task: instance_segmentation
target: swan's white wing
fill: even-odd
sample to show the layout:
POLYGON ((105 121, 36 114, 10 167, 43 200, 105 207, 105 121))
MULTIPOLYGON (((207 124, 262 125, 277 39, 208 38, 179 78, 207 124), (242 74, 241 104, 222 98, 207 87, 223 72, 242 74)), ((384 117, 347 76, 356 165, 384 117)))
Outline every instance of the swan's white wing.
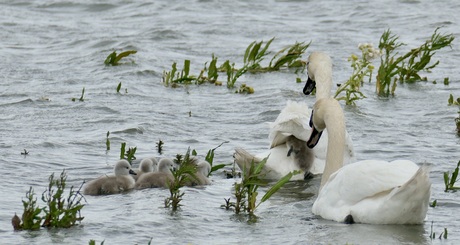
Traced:
POLYGON ((272 148, 285 143, 286 142, 286 138, 292 135, 301 140, 307 141, 309 139, 311 127, 309 126, 309 122, 311 113, 306 103, 300 102, 288 101, 286 107, 281 111, 274 123, 270 123, 270 131, 269 136, 270 144, 270 148, 272 148))
POLYGON ((330 176, 328 181, 321 190, 313 206, 313 212, 322 216, 323 218, 335 220, 339 222, 343 222, 343 218, 350 213, 350 208, 367 198, 382 196, 391 192, 394 188, 402 185, 408 181, 417 171, 419 167, 411 161, 401 160, 389 162, 378 160, 367 160, 356 162, 345 166, 330 176))

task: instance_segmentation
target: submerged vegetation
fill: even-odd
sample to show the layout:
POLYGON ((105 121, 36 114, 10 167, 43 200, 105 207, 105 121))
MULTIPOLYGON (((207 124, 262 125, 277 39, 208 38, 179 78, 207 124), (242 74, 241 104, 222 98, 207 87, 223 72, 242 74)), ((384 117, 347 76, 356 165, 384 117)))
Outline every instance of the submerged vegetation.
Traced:
MULTIPOLYGON (((84 101, 85 87, 83 87, 81 96, 78 100, 82 102, 84 101)), ((76 98, 72 98, 72 100, 74 103, 77 99, 76 98)))
POLYGON ((459 160, 455 169, 452 173, 446 172, 445 171, 443 177, 444 175, 445 192, 452 191, 456 191, 460 189, 460 187, 456 187, 455 184, 457 182, 458 178, 460 163, 460 161, 459 160))
MULTIPOLYGON (((370 59, 380 55, 380 63, 376 77, 376 91, 379 96, 385 96, 394 95, 397 86, 397 82, 404 83, 411 83, 419 81, 427 81, 428 79, 420 74, 420 72, 429 72, 439 64, 439 61, 432 63, 432 58, 436 51, 446 47, 450 47, 455 37, 451 34, 440 34, 437 27, 431 37, 431 38, 420 46, 412 49, 403 55, 399 55, 398 48, 406 44, 398 41, 399 37, 391 32, 389 29, 384 32, 380 38, 378 49, 374 51, 372 46, 364 48, 360 44, 359 48, 362 52, 362 57, 358 58, 356 55, 352 55, 349 59, 352 63, 353 72, 348 81, 343 84, 337 91, 335 97, 342 100, 345 100, 347 104, 354 104, 356 100, 361 99, 365 97, 360 90, 360 86, 363 85, 364 77, 369 77, 369 83, 372 79, 372 73, 374 66, 370 63, 370 59), (342 92, 346 92, 344 96, 338 97, 342 92)), ((448 84, 448 78, 444 78, 444 84, 448 84)))
POLYGON ((68 228, 75 225, 83 219, 80 212, 84 206, 81 202, 83 198, 79 190, 76 191, 71 187, 67 197, 64 197, 64 193, 66 185, 67 176, 65 169, 61 174, 59 179, 55 179, 54 173, 50 175, 48 188, 43 192, 41 200, 47 205, 42 209, 38 206, 34 191, 32 187, 26 193, 26 197, 22 201, 24 209, 21 219, 15 214, 12 219, 12 223, 14 230, 37 230, 41 227, 58 228, 68 228))
POLYGON ((253 161, 249 169, 243 169, 243 173, 241 181, 234 183, 234 188, 235 202, 231 202, 229 198, 225 200, 225 204, 221 206, 227 210, 234 209, 235 214, 239 214, 243 212, 253 216, 254 212, 259 205, 267 200, 275 193, 286 183, 291 179, 293 175, 300 173, 301 172, 292 172, 288 174, 282 178, 267 190, 265 194, 257 204, 258 191, 257 191, 260 186, 266 186, 268 185, 267 181, 263 180, 263 175, 262 170, 267 161, 268 157, 257 164, 256 165, 253 161))
POLYGON ((138 147, 131 147, 126 150, 126 142, 122 142, 124 143, 121 143, 120 154, 120 159, 126 159, 132 166, 132 161, 136 159, 135 155, 137 148, 138 147))
POLYGON ((105 65, 110 65, 115 66, 119 65, 119 61, 123 58, 129 56, 129 55, 137 53, 138 52, 134 50, 130 50, 128 51, 124 51, 117 55, 116 51, 114 51, 110 54, 107 57, 104 62, 105 65))
MULTIPOLYGON (((237 81, 240 77, 248 72, 253 73, 278 71, 283 68, 299 68, 303 70, 305 67, 305 62, 300 59, 311 43, 296 43, 280 50, 272 57, 267 67, 263 67, 261 63, 267 56, 270 52, 268 50, 274 39, 274 37, 264 44, 264 41, 257 42, 257 41, 252 42, 246 49, 243 60, 243 66, 240 68, 235 67, 235 63, 228 60, 224 61, 220 66, 217 66, 217 57, 213 55, 211 61, 205 63, 204 68, 199 75, 190 75, 190 60, 185 60, 182 70, 178 71, 176 62, 173 63, 170 71, 164 71, 162 81, 165 86, 178 87, 180 83, 186 85, 193 84, 199 85, 205 83, 212 83, 221 86, 222 82, 218 81, 219 73, 223 73, 227 75, 226 82, 227 89, 234 89, 237 81)), ((254 89, 243 83, 235 93, 254 93, 254 89)))

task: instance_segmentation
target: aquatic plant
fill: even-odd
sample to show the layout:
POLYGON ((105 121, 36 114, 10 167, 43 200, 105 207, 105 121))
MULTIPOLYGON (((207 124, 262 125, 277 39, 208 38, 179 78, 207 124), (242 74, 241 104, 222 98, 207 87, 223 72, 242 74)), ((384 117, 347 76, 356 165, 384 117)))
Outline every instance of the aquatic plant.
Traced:
MULTIPOLYGON (((447 239, 448 235, 448 231, 447 228, 444 228, 444 231, 440 233, 439 237, 437 238, 442 239, 447 239)), ((434 231, 433 230, 433 222, 434 224, 433 220, 431 223, 430 238, 432 240, 436 238, 436 235, 434 231)))
POLYGON ((48 188, 42 194, 42 200, 47 206, 43 208, 39 208, 32 186, 26 193, 26 199, 22 201, 24 209, 22 216, 22 218, 20 218, 15 214, 12 219, 12 225, 15 230, 37 230, 41 227, 66 228, 73 226, 84 218, 81 215, 80 211, 85 206, 80 202, 84 198, 80 193, 81 185, 79 190, 74 191, 73 186, 70 189, 68 196, 65 199, 64 193, 67 177, 65 170, 62 171, 59 179, 54 179, 54 173, 50 175, 48 188))
MULTIPOLYGON (((84 101, 84 98, 85 88, 83 87, 81 96, 78 100, 82 102, 84 101)), ((77 99, 76 98, 72 98, 72 100, 74 103, 77 99)))
POLYGON ((162 154, 164 142, 160 139, 156 144, 157 151, 160 155, 162 154))
POLYGON ((214 151, 220 147, 225 143, 227 143, 230 141, 224 141, 216 147, 212 149, 208 150, 207 154, 205 158, 206 161, 210 163, 211 167, 211 171, 208 173, 208 177, 209 176, 214 172, 218 170, 223 168, 229 164, 214 164, 214 151))
POLYGON ((119 93, 121 88, 122 82, 120 82, 117 87, 116 89, 117 93, 119 93))
POLYGON ((249 94, 253 94, 254 92, 254 88, 246 85, 247 84, 243 83, 241 84, 239 89, 234 92, 236 93, 240 93, 240 94, 244 93, 249 94))
POLYGON ((338 100, 344 100, 347 105, 355 105, 355 100, 366 98, 360 90, 360 88, 363 84, 366 77, 371 81, 372 73, 374 66, 372 63, 372 60, 380 55, 380 51, 374 48, 372 44, 368 43, 363 44, 359 44, 358 47, 361 51, 361 55, 360 59, 357 55, 353 54, 347 59, 351 64, 353 71, 349 79, 344 83, 340 85, 336 92, 334 97, 338 100), (343 92, 345 92, 345 95, 341 97, 337 97, 343 92))
POLYGON ((110 141, 109 137, 110 133, 111 132, 107 131, 106 138, 106 150, 109 151, 110 149, 110 141))
POLYGON ((268 156, 256 165, 253 161, 249 169, 243 169, 242 181, 234 183, 234 193, 236 201, 231 203, 230 199, 225 199, 226 203, 225 205, 221 205, 221 207, 225 207, 228 210, 233 209, 236 214, 244 212, 252 216, 259 205, 267 200, 275 193, 286 183, 291 179, 293 175, 301 173, 298 171, 294 171, 290 173, 283 177, 267 190, 265 194, 257 204, 258 191, 257 191, 260 186, 267 186, 268 183, 262 178, 264 174, 262 172, 263 167, 266 163, 268 156))
POLYGON ((43 211, 37 204, 37 199, 35 198, 35 194, 33 189, 31 186, 26 193, 26 199, 22 201, 24 209, 21 220, 15 213, 12 220, 12 223, 14 230, 36 230, 40 229, 43 218, 39 214, 43 211))
POLYGON ((439 28, 436 28, 432 37, 419 47, 412 49, 402 56, 398 56, 396 49, 406 44, 398 41, 399 37, 391 33, 390 29, 384 31, 380 39, 379 48, 382 52, 381 61, 376 79, 376 91, 379 96, 384 96, 393 95, 397 86, 396 81, 405 82, 412 82, 426 80, 426 78, 422 78, 419 74, 420 71, 429 72, 440 63, 437 61, 433 64, 430 63, 435 51, 447 47, 451 47, 451 44, 454 39, 453 34, 439 34, 438 32, 439 28))
POLYGON ((460 136, 460 111, 458 111, 459 116, 456 118, 455 119, 456 127, 458 136, 459 134, 460 136))
POLYGON ((458 187, 454 186, 457 181, 459 170, 460 164, 460 160, 457 164, 457 166, 454 171, 451 174, 447 171, 446 173, 445 171, 443 177, 444 175, 445 192, 451 191, 455 191, 460 189, 460 187, 458 187))
POLYGON ((120 159, 126 159, 132 166, 132 161, 136 159, 135 155, 137 148, 138 147, 133 147, 127 148, 129 149, 125 151, 126 147, 126 142, 122 142, 124 143, 121 143, 120 155, 120 159))
POLYGON ((114 51, 110 54, 107 57, 104 62, 105 65, 110 65, 115 66, 119 65, 119 61, 123 58, 129 56, 129 55, 137 53, 138 52, 134 50, 130 50, 128 51, 124 51, 117 55, 116 51, 114 51))
POLYGON ((456 105, 460 105, 460 97, 455 100, 454 99, 453 95, 451 93, 448 100, 448 104, 449 106, 456 105))
POLYGON ((77 220, 79 222, 85 217, 82 217, 80 212, 84 205, 80 201, 84 198, 80 193, 81 185, 80 188, 77 192, 71 186, 67 199, 63 196, 66 185, 67 175, 65 169, 60 175, 59 179, 54 179, 54 173, 50 174, 48 188, 42 195, 42 200, 48 205, 43 210, 45 214, 44 221, 42 225, 44 227, 68 228, 76 224, 77 220))
POLYGON ((186 185, 186 183, 192 179, 197 179, 196 176, 197 168, 195 164, 193 164, 190 158, 190 147, 184 156, 178 154, 176 157, 175 162, 180 165, 178 169, 173 169, 172 172, 174 178, 173 182, 168 184, 168 188, 170 192, 170 196, 165 199, 165 208, 170 208, 171 206, 172 211, 177 211, 180 206, 182 206, 180 203, 185 193, 180 191, 180 187, 181 188, 186 185))
POLYGON ((306 52, 306 49, 311 45, 311 40, 309 43, 301 42, 297 42, 292 45, 282 49, 275 54, 271 60, 268 67, 268 71, 276 71, 283 67, 292 68, 301 68, 302 71, 306 67, 306 63, 301 60, 302 55, 306 52))
POLYGON ((21 155, 25 155, 25 156, 29 154, 29 153, 25 148, 23 152, 21 152, 21 155))
MULTIPOLYGON (((91 239, 89 242, 89 245, 96 245, 96 241, 91 239)), ((101 242, 100 245, 104 245, 105 240, 101 242)))
POLYGON ((437 199, 436 199, 432 202, 430 202, 429 206, 434 208, 435 207, 437 206, 437 199))

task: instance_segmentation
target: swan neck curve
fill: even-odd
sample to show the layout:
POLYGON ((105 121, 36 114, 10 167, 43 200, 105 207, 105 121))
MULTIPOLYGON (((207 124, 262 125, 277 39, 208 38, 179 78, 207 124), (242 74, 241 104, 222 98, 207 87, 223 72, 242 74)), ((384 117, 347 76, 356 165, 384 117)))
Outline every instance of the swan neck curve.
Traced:
POLYGON ((325 113, 320 113, 323 121, 326 127, 328 134, 328 141, 325 170, 322 176, 320 190, 326 183, 329 179, 332 174, 338 170, 343 166, 343 158, 345 146, 345 124, 343 111, 339 103, 334 99, 331 98, 326 100, 328 103, 324 104, 323 109, 325 113))

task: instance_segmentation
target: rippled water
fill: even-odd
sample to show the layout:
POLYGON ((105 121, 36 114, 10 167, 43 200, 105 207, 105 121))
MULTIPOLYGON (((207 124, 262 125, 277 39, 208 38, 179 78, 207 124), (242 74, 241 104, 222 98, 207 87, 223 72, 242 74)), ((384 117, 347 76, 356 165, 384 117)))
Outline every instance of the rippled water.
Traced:
POLYGON ((22 213, 22 199, 31 185, 39 195, 47 187, 49 174, 67 169, 69 185, 79 186, 82 182, 112 171, 112 166, 119 156, 119 145, 125 141, 129 147, 137 146, 137 157, 156 155, 156 142, 161 139, 165 142, 163 157, 184 154, 188 147, 196 149, 201 156, 224 141, 230 141, 216 150, 216 162, 231 163, 234 147, 242 147, 254 153, 266 150, 268 145, 267 121, 273 121, 288 99, 313 103, 315 98, 301 95, 302 84, 295 83, 296 75, 289 72, 246 75, 238 80, 252 85, 257 93, 250 95, 238 95, 225 88, 208 85, 184 87, 175 89, 164 87, 161 82, 162 70, 169 70, 172 63, 190 59, 195 75, 214 54, 219 58, 218 63, 229 59, 241 65, 244 50, 253 40, 266 40, 276 36, 271 48, 276 51, 297 41, 313 42, 307 52, 318 50, 329 52, 334 62, 334 80, 339 83, 347 79, 351 71, 346 59, 352 53, 357 53, 357 43, 370 42, 377 44, 381 33, 389 28, 411 47, 421 44, 430 36, 436 27, 459 38, 459 19, 460 3, 448 1, 351 1, 178 1, 71 1, 1 1, 0 6, 0 139, 0 172, 2 176, 0 211, 0 232, 1 244, 87 244, 91 238, 109 244, 147 244, 151 237, 154 244, 261 244, 346 244, 429 244, 431 227, 438 234, 446 227, 449 232, 448 240, 434 239, 433 243, 453 243, 460 238, 456 215, 460 210, 459 193, 443 193, 442 173, 453 169, 460 156, 454 121, 459 108, 446 106, 449 94, 460 97, 458 69, 460 54, 455 41, 452 49, 444 49, 435 55, 442 62, 429 77, 439 83, 419 83, 412 85, 398 85, 395 98, 381 99, 374 95, 374 84, 366 84, 363 88, 368 98, 359 102, 357 107, 345 107, 348 130, 353 139, 359 159, 381 158, 386 159, 409 158, 418 163, 432 163, 432 200, 438 199, 438 207, 429 209, 426 224, 419 226, 400 226, 346 225, 319 219, 310 212, 320 178, 305 182, 292 182, 256 210, 257 220, 250 221, 219 208, 230 195, 234 179, 226 179, 219 173, 212 177, 212 185, 202 188, 185 188, 182 211, 172 214, 162 206, 168 191, 160 189, 135 191, 120 195, 97 197, 88 196, 81 225, 68 229, 13 232, 10 220, 14 213, 22 213), (109 52, 134 49, 139 52, 127 59, 135 62, 115 67, 106 67, 103 62, 109 52), (112 150, 105 152, 106 131, 111 131, 112 150), (85 87, 85 102, 72 102, 70 98, 78 98, 85 87), (444 77, 450 77, 450 86, 441 84, 444 77), (122 93, 116 94, 116 86, 122 81, 122 93), (24 148, 31 152, 25 157, 20 154, 24 148))

